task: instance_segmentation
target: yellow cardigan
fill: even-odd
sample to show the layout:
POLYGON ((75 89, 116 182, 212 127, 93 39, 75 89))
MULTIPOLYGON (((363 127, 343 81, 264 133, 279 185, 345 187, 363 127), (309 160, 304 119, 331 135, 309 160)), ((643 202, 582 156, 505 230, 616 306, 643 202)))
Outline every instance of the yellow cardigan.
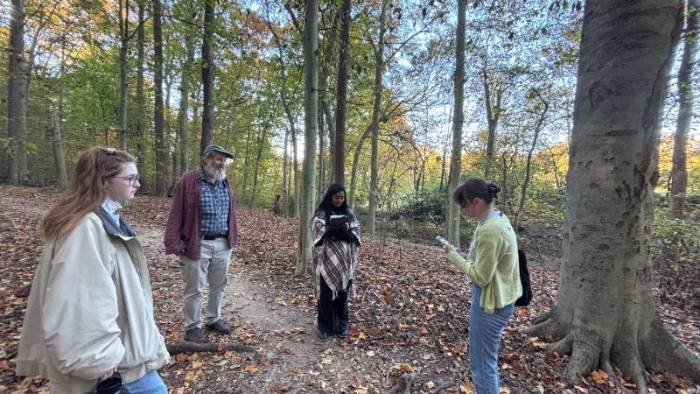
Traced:
POLYGON ((474 236, 474 242, 475 256, 473 261, 465 259, 452 248, 446 257, 461 271, 466 273, 468 277, 482 289, 480 300, 480 305, 486 313, 494 313, 496 308, 502 308, 516 301, 522 295, 522 288, 519 276, 518 249, 516 236, 508 218, 502 214, 495 217, 491 217, 477 227, 474 236))

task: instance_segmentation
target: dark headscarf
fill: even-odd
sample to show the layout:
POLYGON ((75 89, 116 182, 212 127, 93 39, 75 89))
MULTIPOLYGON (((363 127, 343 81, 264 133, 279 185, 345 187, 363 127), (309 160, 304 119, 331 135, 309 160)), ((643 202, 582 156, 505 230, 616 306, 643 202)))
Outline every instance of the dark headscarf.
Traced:
POLYGON ((318 208, 318 210, 321 210, 325 212, 327 218, 329 218, 331 214, 344 214, 346 215, 350 213, 349 208, 347 204, 347 194, 344 187, 340 184, 335 183, 329 186, 318 208), (341 191, 346 195, 346 198, 341 206, 337 207, 333 206, 332 201, 332 196, 341 191))

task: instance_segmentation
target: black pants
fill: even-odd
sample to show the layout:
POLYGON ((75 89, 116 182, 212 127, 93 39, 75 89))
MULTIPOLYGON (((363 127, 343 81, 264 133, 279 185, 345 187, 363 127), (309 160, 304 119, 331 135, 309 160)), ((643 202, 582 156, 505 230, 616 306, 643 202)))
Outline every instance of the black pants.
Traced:
POLYGON ((339 334, 344 330, 348 329, 347 291, 343 290, 339 290, 335 300, 332 299, 332 293, 322 276, 320 279, 320 294, 317 306, 318 314, 318 329, 323 332, 329 335, 339 334))

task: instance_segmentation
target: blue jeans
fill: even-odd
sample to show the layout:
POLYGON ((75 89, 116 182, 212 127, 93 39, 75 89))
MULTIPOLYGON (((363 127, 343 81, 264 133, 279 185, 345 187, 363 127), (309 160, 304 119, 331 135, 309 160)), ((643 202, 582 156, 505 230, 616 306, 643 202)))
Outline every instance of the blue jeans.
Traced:
POLYGON ((499 394, 499 386, 498 352, 503 331, 515 309, 513 304, 495 310, 493 314, 486 313, 480 306, 481 288, 472 282, 471 287, 471 300, 469 324, 469 357, 474 388, 477 394, 499 394))
POLYGON ((156 371, 151 371, 137 380, 123 385, 118 393, 123 394, 167 394, 168 391, 166 386, 159 375, 156 371))

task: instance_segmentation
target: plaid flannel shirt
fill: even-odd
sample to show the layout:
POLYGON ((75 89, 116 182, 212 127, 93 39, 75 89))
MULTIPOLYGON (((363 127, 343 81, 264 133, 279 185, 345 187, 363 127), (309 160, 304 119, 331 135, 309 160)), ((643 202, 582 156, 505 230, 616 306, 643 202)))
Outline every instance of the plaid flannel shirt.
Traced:
POLYGON ((201 211, 201 233, 204 235, 222 235, 228 232, 228 224, 229 196, 223 181, 217 180, 214 185, 202 178, 200 185, 201 211))

